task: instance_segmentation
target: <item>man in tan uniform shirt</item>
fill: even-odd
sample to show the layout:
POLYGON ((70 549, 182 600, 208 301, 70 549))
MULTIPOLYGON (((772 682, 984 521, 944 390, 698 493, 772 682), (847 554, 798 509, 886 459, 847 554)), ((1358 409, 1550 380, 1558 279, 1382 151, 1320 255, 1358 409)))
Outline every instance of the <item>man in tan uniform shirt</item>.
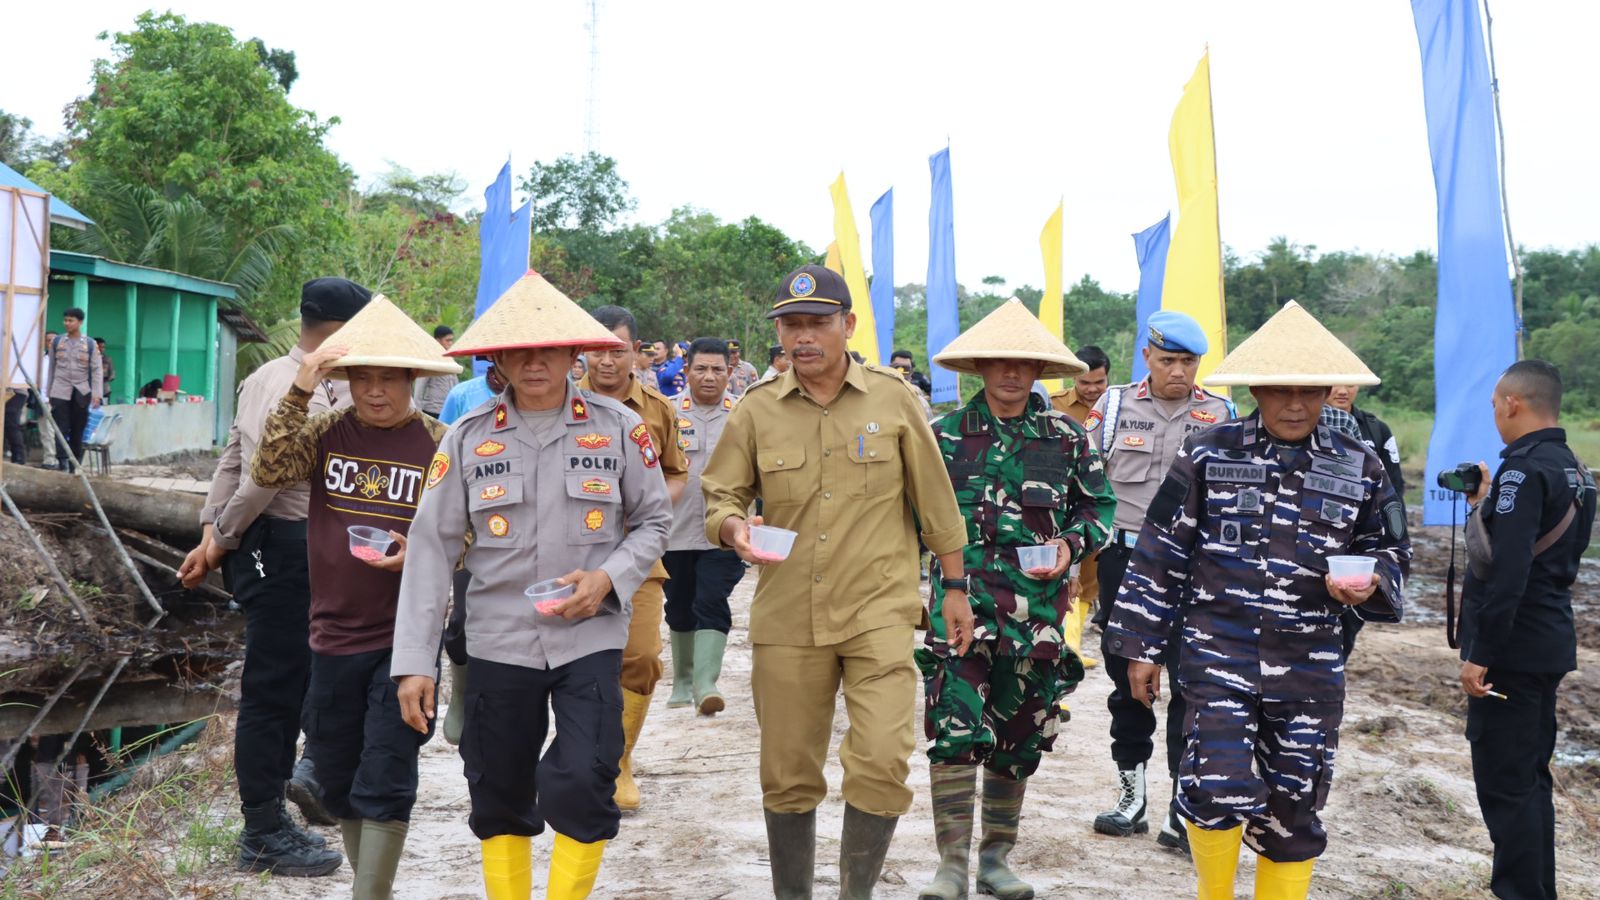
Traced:
MULTIPOLYGON (((587 372, 577 386, 617 400, 641 416, 660 455, 660 468, 673 504, 682 495, 688 478, 688 465, 681 446, 672 404, 653 387, 654 376, 633 367, 639 346, 635 317, 624 308, 604 305, 590 314, 626 344, 626 348, 592 351, 586 354, 587 372)), ((623 689, 625 746, 616 788, 616 804, 624 811, 637 810, 643 801, 632 772, 632 753, 640 735, 655 688, 663 673, 661 628, 664 603, 664 585, 669 573, 658 559, 632 600, 633 610, 628 641, 623 654, 621 684, 623 689)))
MULTIPOLYGON (((961 552, 967 533, 936 443, 911 388, 897 373, 852 362, 845 347, 856 324, 843 278, 821 266, 806 266, 785 277, 771 313, 793 369, 752 386, 729 415, 721 438, 702 476, 708 541, 762 567, 749 621, 753 649, 752 689, 761 735, 761 778, 774 890, 778 898, 810 898, 814 871, 816 808, 828 791, 823 772, 838 692, 842 683, 850 725, 840 749, 846 806, 841 844, 840 897, 870 898, 898 818, 910 808, 913 795, 905 783, 913 750, 917 674, 912 659, 915 626, 921 618, 917 536, 941 559, 947 608, 967 609, 961 552), (766 522, 799 533, 790 555, 779 563, 751 554, 749 526, 763 524, 763 517, 743 518, 757 497, 763 501, 766 522)), ((954 652, 965 652, 973 636, 970 616, 949 633, 954 652)))
MULTIPOLYGON (((1050 394, 1052 408, 1070 416, 1080 424, 1084 423, 1108 387, 1109 359, 1102 349, 1094 345, 1086 345, 1077 352, 1078 358, 1090 368, 1088 372, 1074 379, 1073 386, 1050 394)), ((1097 601, 1099 588, 1098 571, 1099 552, 1087 557, 1077 568, 1069 583, 1069 592, 1074 602, 1067 625, 1068 638, 1086 668, 1093 668, 1098 662, 1081 651, 1081 635, 1092 605, 1097 601)))

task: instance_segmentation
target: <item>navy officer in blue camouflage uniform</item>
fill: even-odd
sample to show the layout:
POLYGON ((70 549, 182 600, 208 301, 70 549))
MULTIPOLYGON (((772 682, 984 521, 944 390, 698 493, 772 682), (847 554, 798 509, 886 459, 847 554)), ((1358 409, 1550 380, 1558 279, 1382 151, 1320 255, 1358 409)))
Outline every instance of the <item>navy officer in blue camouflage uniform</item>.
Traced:
POLYGON ((1187 438, 1149 509, 1107 628, 1107 650, 1128 659, 1133 697, 1149 704, 1159 695, 1162 664, 1173 651, 1171 623, 1180 616, 1182 648, 1176 680, 1188 707, 1175 808, 1186 822, 1202 898, 1231 898, 1241 841, 1258 853, 1256 898, 1306 898, 1313 865, 1328 841, 1317 814, 1328 796, 1345 694, 1340 615, 1349 606, 1369 621, 1398 621, 1411 552, 1399 503, 1379 458, 1361 443, 1318 423, 1329 385, 1378 382, 1361 361, 1309 314, 1292 301, 1218 366, 1207 383, 1250 386, 1258 411, 1187 438), (1376 570, 1364 586, 1339 586, 1327 573, 1334 555, 1360 555, 1373 559, 1376 570))

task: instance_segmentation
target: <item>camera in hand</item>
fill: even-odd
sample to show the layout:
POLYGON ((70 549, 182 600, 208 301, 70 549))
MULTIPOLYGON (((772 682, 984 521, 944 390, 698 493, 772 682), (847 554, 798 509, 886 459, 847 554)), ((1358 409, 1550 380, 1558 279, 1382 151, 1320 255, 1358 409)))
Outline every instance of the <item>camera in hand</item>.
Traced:
POLYGON ((1482 483, 1482 470, 1477 463, 1465 462, 1452 469, 1440 471, 1437 476, 1437 484, 1443 489, 1471 496, 1478 491, 1482 483))

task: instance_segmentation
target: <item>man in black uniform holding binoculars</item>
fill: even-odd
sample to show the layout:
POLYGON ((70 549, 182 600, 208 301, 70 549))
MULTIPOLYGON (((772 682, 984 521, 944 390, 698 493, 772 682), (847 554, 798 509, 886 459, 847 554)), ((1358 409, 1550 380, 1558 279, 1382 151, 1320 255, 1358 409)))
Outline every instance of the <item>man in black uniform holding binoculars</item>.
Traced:
POLYGON ((1508 368, 1497 383, 1493 397, 1495 424, 1506 446, 1492 480, 1484 463, 1440 473, 1440 486, 1467 494, 1473 506, 1466 532, 1470 567, 1464 586, 1460 638, 1462 665, 1459 680, 1469 697, 1466 728, 1479 804, 1494 845, 1491 890, 1500 898, 1556 898, 1552 783, 1549 765, 1556 737, 1555 694, 1564 675, 1576 668, 1576 636, 1570 595, 1596 514, 1596 481, 1567 445, 1565 431, 1558 426, 1563 385, 1555 365, 1528 359, 1508 368))

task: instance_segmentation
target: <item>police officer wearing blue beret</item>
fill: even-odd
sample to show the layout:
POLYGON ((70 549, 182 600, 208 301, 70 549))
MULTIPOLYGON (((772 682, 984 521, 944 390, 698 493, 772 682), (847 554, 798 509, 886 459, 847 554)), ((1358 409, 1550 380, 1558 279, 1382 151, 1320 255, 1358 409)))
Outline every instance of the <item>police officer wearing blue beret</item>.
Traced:
MULTIPOLYGON (((1162 310, 1151 315, 1147 323, 1149 342, 1143 353, 1150 374, 1142 381, 1109 388, 1083 423, 1100 454, 1118 502, 1111 542, 1100 555, 1100 605, 1093 620, 1103 631, 1146 514, 1185 437, 1237 416, 1231 401, 1195 386, 1200 360, 1211 347, 1198 321, 1181 312, 1162 310)), ((1111 715, 1112 757, 1118 772, 1118 800, 1113 808, 1095 818, 1095 831, 1119 837, 1146 832, 1145 768, 1153 751, 1156 714, 1131 696, 1127 678, 1128 661, 1107 651, 1101 642, 1105 669, 1115 684, 1106 702, 1111 715)), ((1182 727, 1185 711, 1181 696, 1174 695, 1167 709, 1168 770, 1176 781, 1176 763, 1183 746, 1182 727)), ((1157 841, 1165 847, 1186 849, 1185 830, 1169 811, 1157 841)))

